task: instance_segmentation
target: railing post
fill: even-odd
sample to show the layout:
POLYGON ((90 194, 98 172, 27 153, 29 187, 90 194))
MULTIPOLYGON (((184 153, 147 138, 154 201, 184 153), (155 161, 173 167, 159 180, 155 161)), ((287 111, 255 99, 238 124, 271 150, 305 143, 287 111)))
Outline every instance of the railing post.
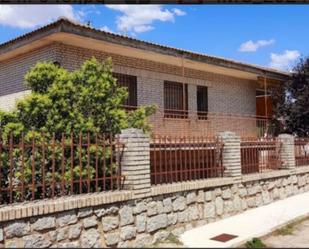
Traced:
POLYGON ((296 164, 295 161, 295 153, 294 136, 289 134, 281 134, 278 136, 278 140, 281 144, 280 154, 281 164, 281 169, 294 169, 296 164))
POLYGON ((241 158, 240 141, 240 137, 239 137, 233 132, 225 131, 227 132, 223 132, 219 133, 219 137, 222 141, 224 145, 223 148, 222 157, 223 167, 225 168, 224 175, 224 176, 228 177, 232 177, 236 179, 234 180, 239 180, 241 177, 241 158))
POLYGON ((119 136, 120 143, 123 143, 124 145, 123 153, 121 159, 121 163, 122 175, 125 177, 124 182, 124 188, 126 189, 133 190, 134 197, 138 198, 148 196, 150 193, 151 188, 150 175, 150 140, 149 136, 139 129, 130 128, 128 129, 124 129, 119 136))

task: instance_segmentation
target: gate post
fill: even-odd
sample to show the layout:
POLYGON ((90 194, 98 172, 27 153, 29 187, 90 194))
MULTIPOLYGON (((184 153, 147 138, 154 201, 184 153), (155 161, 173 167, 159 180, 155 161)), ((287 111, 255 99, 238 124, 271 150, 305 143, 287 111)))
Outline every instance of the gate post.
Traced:
POLYGON ((144 197, 149 195, 151 190, 150 167, 150 140, 149 136, 139 129, 130 128, 122 130, 119 136, 120 143, 124 144, 123 153, 121 157, 121 163, 122 175, 125 177, 124 182, 124 188, 133 191, 134 197, 139 198, 144 197))
POLYGON ((294 140, 294 136, 289 134, 280 134, 278 137, 279 142, 281 142, 280 158, 281 160, 281 169, 294 169, 296 164, 295 163, 295 153, 294 140))
POLYGON ((219 133, 219 137, 222 141, 224 145, 223 144, 222 160, 224 169, 225 168, 224 172, 224 176, 229 177, 234 177, 235 179, 236 180, 241 178, 241 158, 240 141, 240 137, 239 137, 233 132, 225 131, 227 132, 223 132, 219 133))

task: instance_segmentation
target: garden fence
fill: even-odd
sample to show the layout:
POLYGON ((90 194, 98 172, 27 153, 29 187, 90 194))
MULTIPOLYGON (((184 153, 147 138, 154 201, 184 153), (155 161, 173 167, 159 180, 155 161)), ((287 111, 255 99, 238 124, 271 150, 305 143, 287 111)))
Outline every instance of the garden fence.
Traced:
POLYGON ((122 152, 122 146, 116 138, 110 134, 95 134, 87 133, 71 134, 67 135, 63 134, 48 134, 33 132, 26 135, 22 134, 18 135, 11 133, 6 136, 0 134, 0 203, 2 204, 28 200, 42 199, 68 195, 112 190, 121 188, 122 181, 120 159, 122 152))

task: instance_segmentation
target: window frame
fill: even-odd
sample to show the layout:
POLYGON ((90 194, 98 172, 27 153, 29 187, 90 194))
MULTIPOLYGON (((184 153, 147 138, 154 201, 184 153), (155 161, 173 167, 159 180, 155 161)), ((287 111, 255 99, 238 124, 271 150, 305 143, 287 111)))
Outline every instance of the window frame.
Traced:
POLYGON ((113 77, 116 78, 117 82, 117 84, 121 87, 126 87, 128 92, 128 97, 125 101, 125 103, 121 106, 127 110, 134 110, 136 109, 138 105, 137 86, 137 76, 133 75, 124 74, 115 72, 113 72, 113 77))
POLYGON ((165 80, 164 83, 164 91, 163 95, 164 101, 164 118, 171 118, 188 119, 188 85, 189 84, 180 82, 165 80), (175 102, 175 98, 181 98, 176 101, 175 102), (180 106, 178 107, 174 107, 178 105, 180 106))
POLYGON ((208 119, 209 107, 208 88, 207 86, 197 85, 196 89, 197 113, 198 120, 206 120, 208 119), (203 93, 201 92, 205 91, 206 92, 206 96, 204 102, 205 100, 205 104, 203 104, 203 96, 201 101, 199 97, 202 95, 199 95, 199 92, 203 93), (204 105, 206 107, 199 108, 204 105))

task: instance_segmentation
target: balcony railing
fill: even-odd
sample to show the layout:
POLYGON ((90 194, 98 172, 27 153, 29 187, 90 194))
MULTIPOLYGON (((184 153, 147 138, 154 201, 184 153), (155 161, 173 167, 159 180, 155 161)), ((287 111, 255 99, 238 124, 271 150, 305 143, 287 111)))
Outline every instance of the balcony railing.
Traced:
MULTIPOLYGON (((162 135, 173 136, 216 136, 219 132, 230 131, 235 132, 238 136, 245 137, 272 137, 273 131, 270 125, 270 120, 264 117, 260 117, 252 115, 244 115, 240 114, 205 112, 189 110, 170 110, 158 108, 155 114, 148 118, 153 127, 153 133, 162 135)), ((136 108, 136 107, 125 108, 128 110, 132 110, 136 108)))

